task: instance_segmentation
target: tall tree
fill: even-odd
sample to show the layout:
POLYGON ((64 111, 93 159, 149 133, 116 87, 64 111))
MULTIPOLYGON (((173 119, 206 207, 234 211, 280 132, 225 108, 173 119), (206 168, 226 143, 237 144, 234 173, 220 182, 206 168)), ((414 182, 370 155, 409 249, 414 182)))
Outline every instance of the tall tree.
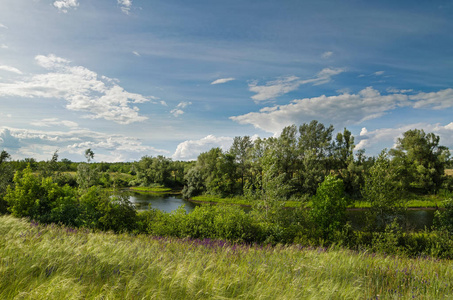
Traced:
POLYGON ((234 156, 234 160, 237 165, 237 170, 240 175, 241 181, 241 192, 243 195, 245 177, 249 174, 250 166, 249 159, 249 155, 251 150, 253 146, 253 142, 249 136, 242 137, 238 136, 234 138, 233 143, 229 151, 230 154, 234 156))
POLYGON ((425 192, 437 192, 441 187, 445 179, 445 168, 449 158, 450 153, 447 147, 439 145, 440 137, 432 133, 426 134, 423 130, 415 129, 404 132, 402 138, 398 138, 396 147, 389 152, 393 157, 394 163, 404 166, 405 170, 406 185, 411 182, 421 189, 425 192))
POLYGON ((332 152, 333 148, 332 141, 332 134, 334 129, 333 125, 327 127, 323 124, 313 119, 309 124, 305 123, 299 127, 299 132, 300 134, 298 144, 301 166, 298 176, 298 180, 302 191, 309 194, 314 194, 319 184, 323 181, 325 176, 331 172, 332 168, 332 152))

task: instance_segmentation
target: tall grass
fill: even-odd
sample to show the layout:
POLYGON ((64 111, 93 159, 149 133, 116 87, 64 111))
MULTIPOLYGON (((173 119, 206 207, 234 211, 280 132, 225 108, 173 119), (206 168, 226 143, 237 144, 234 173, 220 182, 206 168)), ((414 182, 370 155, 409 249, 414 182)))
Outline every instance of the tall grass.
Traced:
POLYGON ((3 215, 0 219, 0 299, 312 299, 410 299, 415 298, 440 299, 453 297, 452 261, 423 258, 412 259, 330 248, 305 248, 297 246, 286 246, 266 247, 229 244, 223 241, 162 238, 149 236, 92 232, 82 229, 73 229, 51 225, 45 226, 3 215))

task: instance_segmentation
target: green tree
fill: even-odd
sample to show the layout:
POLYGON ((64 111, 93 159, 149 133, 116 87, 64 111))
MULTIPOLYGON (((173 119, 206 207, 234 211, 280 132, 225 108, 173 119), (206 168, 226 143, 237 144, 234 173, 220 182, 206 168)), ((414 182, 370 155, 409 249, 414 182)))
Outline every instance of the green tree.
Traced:
POLYGON ((298 140, 299 158, 301 161, 301 166, 299 169, 298 176, 299 185, 302 192, 313 195, 316 191, 317 187, 332 170, 332 152, 333 148, 332 141, 333 126, 325 127, 325 125, 313 119, 309 124, 305 123, 299 127, 299 131, 300 135, 298 140))
POLYGON ((391 163, 387 151, 383 150, 378 157, 373 165, 366 174, 364 180, 364 185, 362 190, 362 194, 365 201, 369 202, 371 206, 369 210, 367 218, 370 229, 384 230, 386 225, 399 215, 404 208, 404 203, 402 197, 403 191, 403 187, 399 179, 401 176, 402 166, 397 166, 391 163))
POLYGON ((233 143, 229 151, 230 154, 233 155, 237 168, 237 170, 241 179, 241 194, 243 194, 245 179, 249 174, 250 166, 249 157, 250 151, 253 146, 253 142, 249 136, 240 137, 238 136, 234 138, 233 143))
POLYGON ((445 178, 445 168, 449 158, 450 153, 447 147, 439 145, 440 137, 432 133, 426 134, 423 130, 415 129, 404 132, 402 138, 398 138, 396 148, 391 150, 390 153, 393 157, 394 163, 404 166, 406 171, 404 175, 406 185, 412 183, 417 187, 421 189, 425 192, 435 193, 441 188, 445 178))
POLYGON ((10 158, 10 156, 8 152, 4 150, 0 153, 0 214, 6 213, 7 211, 7 203, 5 199, 4 201, 4 196, 6 192, 9 185, 13 184, 14 172, 12 166, 9 162, 10 158))
POLYGON ((94 156, 94 152, 90 149, 85 150, 85 156, 87 160, 87 163, 80 163, 77 168, 77 183, 81 191, 86 191, 90 187, 98 184, 99 180, 100 172, 98 168, 90 163, 94 156))
POLYGON ((313 222, 317 228, 321 237, 327 240, 331 239, 334 232, 341 229, 346 223, 346 211, 347 201, 345 197, 343 181, 341 179, 329 174, 319 186, 314 197, 312 199, 312 207, 309 214, 313 222))

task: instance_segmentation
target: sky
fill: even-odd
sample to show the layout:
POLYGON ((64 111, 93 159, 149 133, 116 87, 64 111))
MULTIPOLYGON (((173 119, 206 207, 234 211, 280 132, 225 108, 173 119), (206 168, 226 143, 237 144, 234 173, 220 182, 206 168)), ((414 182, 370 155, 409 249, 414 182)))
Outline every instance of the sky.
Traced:
POLYGON ((441 144, 453 149, 453 0, 413 1, 320 0, 314 1, 288 0, 194 0, 190 1, 172 0, 2 0, 0 12, 0 150, 6 150, 15 159, 33 158, 48 161, 57 149, 60 158, 83 162, 85 149, 92 148, 97 162, 138 161, 141 157, 162 155, 177 160, 193 160, 201 153, 217 146, 228 151, 235 136, 268 137, 277 136, 285 126, 317 120, 340 131, 346 128, 355 136, 356 150, 363 149, 367 155, 375 155, 385 148, 392 148, 403 132, 416 128, 439 135, 441 144))

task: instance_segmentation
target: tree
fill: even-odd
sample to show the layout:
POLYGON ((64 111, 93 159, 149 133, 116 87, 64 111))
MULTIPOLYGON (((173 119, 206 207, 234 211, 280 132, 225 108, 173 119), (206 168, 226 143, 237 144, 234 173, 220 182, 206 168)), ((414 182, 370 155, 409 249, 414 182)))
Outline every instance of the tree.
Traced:
POLYGON ((8 212, 7 211, 7 203, 3 198, 6 192, 9 185, 13 184, 14 171, 9 162, 10 156, 8 152, 4 150, 0 153, 0 214, 8 212))
POLYGON ((245 178, 249 173, 250 164, 248 159, 250 151, 253 146, 253 142, 249 136, 240 137, 238 136, 234 138, 233 143, 229 151, 230 154, 233 155, 235 163, 237 164, 237 170, 241 179, 241 194, 243 194, 245 178))
POLYGON ((426 192, 436 193, 441 187, 445 179, 445 168, 450 154, 447 147, 439 145, 440 137, 432 133, 426 134, 423 130, 415 129, 404 132, 402 138, 398 138, 396 148, 391 150, 390 153, 393 157, 395 164, 403 165, 406 171, 404 175, 406 179, 406 185, 412 184, 426 192))
POLYGON ((402 170, 401 166, 399 167, 391 163, 386 150, 383 150, 378 157, 374 164, 365 175, 362 193, 364 200, 370 203, 371 206, 368 212, 368 223, 371 229, 383 230, 387 224, 400 214, 401 210, 404 209, 404 204, 402 198, 403 187, 401 183, 398 179, 402 170))
POLYGON ((301 190, 305 193, 313 195, 316 191, 319 184, 323 181, 325 176, 332 170, 332 133, 334 129, 333 125, 327 127, 315 120, 312 120, 309 124, 305 123, 299 127, 299 132, 300 134, 298 143, 299 155, 301 162, 301 166, 298 175, 298 179, 301 190))
POLYGON ((87 160, 87 163, 79 163, 77 170, 77 183, 80 190, 85 191, 90 187, 98 184, 100 172, 96 167, 90 165, 90 161, 94 158, 94 152, 90 149, 85 150, 85 156, 87 160))
POLYGON ((335 231, 340 230, 346 223, 346 211, 347 201, 344 194, 344 186, 342 180, 332 175, 328 175, 319 186, 314 197, 312 199, 312 207, 309 214, 311 219, 318 228, 320 236, 325 239, 330 239, 335 231))

